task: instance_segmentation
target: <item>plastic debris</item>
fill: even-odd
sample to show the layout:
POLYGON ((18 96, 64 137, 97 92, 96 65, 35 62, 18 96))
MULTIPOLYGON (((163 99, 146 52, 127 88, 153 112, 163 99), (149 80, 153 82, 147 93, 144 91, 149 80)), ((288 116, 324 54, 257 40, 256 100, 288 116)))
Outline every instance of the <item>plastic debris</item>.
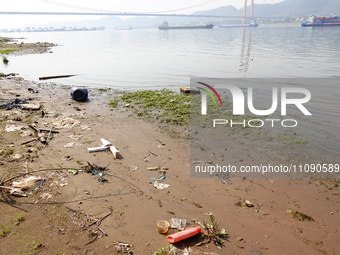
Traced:
POLYGON ((187 229, 173 234, 166 237, 167 241, 171 243, 175 243, 193 236, 196 235, 201 232, 201 228, 199 227, 194 227, 187 229))
POLYGON ((72 135, 68 136, 68 137, 74 140, 81 140, 79 139, 83 136, 81 135, 72 135))
POLYGON ((119 156, 119 150, 114 146, 113 146, 111 142, 103 138, 101 138, 101 143, 99 147, 87 148, 87 149, 89 153, 105 151, 109 149, 111 149, 110 150, 114 156, 114 159, 117 159, 119 156))
POLYGON ((185 228, 187 224, 187 223, 186 219, 172 218, 171 217, 170 224, 171 228, 177 229, 180 230, 186 229, 185 228))
POLYGON ((132 245, 126 243, 118 242, 113 242, 113 244, 117 252, 120 253, 131 255, 134 253, 131 251, 132 245))
POLYGON ((133 165, 129 165, 131 170, 135 170, 133 171, 138 170, 138 167, 133 165))
POLYGON ((101 140, 101 144, 103 147, 107 147, 112 146, 112 143, 107 140, 103 138, 99 139, 101 140))
POLYGON ((165 175, 161 175, 159 178, 151 177, 152 180, 160 182, 166 179, 166 176, 165 175))
POLYGON ((39 103, 30 103, 28 104, 22 104, 21 107, 22 109, 27 110, 39 110, 41 106, 40 105, 39 103))
POLYGON ((12 195, 14 196, 23 197, 27 197, 27 194, 24 192, 27 190, 33 189, 40 185, 44 180, 44 179, 39 176, 30 176, 28 177, 23 179, 19 181, 16 181, 12 182, 12 186, 0 186, 0 189, 8 192, 12 195))
POLYGON ((0 186, 0 189, 3 190, 7 191, 8 192, 13 196, 22 197, 27 197, 27 194, 20 189, 22 188, 17 188, 4 186, 0 186))
POLYGON ((22 190, 28 190, 33 188, 40 184, 44 179, 39 176, 30 176, 20 181, 16 181, 12 182, 12 187, 16 188, 20 188, 22 190))
POLYGON ((99 175, 98 181, 104 183, 108 182, 108 180, 104 178, 103 179, 104 174, 104 170, 105 171, 107 167, 100 167, 94 164, 88 163, 87 161, 88 165, 82 168, 88 173, 94 175, 99 175))
POLYGON ((167 221, 163 220, 158 220, 157 223, 157 229, 159 233, 164 234, 168 232, 170 225, 171 224, 167 221))
POLYGON ((67 144, 63 147, 68 148, 73 148, 77 145, 81 145, 78 143, 72 142, 67 144))
POLYGON ((55 121, 51 123, 54 128, 61 129, 65 128, 69 129, 74 127, 80 125, 80 123, 79 121, 72 118, 67 118, 57 121, 55 121))
POLYGON ((251 201, 247 200, 244 201, 244 202, 247 207, 254 207, 254 205, 251 201))
POLYGON ((21 154, 14 154, 13 157, 13 159, 20 159, 24 156, 21 154))
POLYGON ((92 148, 87 148, 88 153, 91 153, 104 151, 109 149, 109 147, 94 147, 92 148))
MULTIPOLYGON (((72 98, 76 101, 83 102, 88 100, 88 92, 86 88, 75 88, 75 87, 71 89, 71 94, 72 98)), ((61 78, 75 76, 73 75, 68 75, 64 76, 65 75, 61 76, 52 76, 54 77, 61 78)), ((40 77, 39 79, 41 79, 40 77)))
POLYGON ((12 132, 19 131, 25 128, 22 126, 13 125, 7 124, 5 128, 5 131, 8 132, 12 132))
POLYGON ((157 189, 167 189, 167 188, 171 186, 168 184, 163 183, 156 181, 155 181, 153 186, 157 189))
POLYGON ((79 170, 73 169, 68 169, 67 171, 70 173, 74 174, 72 175, 77 175, 79 172, 79 170))
POLYGON ((108 182, 108 180, 104 178, 103 179, 104 173, 103 172, 99 172, 99 176, 98 181, 104 183, 104 182, 108 182))
POLYGON ((49 193, 44 193, 40 195, 40 198, 44 199, 48 199, 47 200, 52 198, 52 195, 49 193))
POLYGON ((160 169, 160 167, 156 166, 150 166, 145 168, 147 169, 145 170, 152 171, 156 171, 160 169))
POLYGON ((30 130, 26 130, 24 131, 19 135, 22 137, 32 136, 33 134, 30 130))
POLYGON ((117 159, 119 155, 119 150, 114 146, 110 146, 110 150, 114 156, 114 159, 117 159))
POLYGON ((84 125, 80 127, 82 131, 91 130, 91 128, 89 126, 85 125, 84 125))

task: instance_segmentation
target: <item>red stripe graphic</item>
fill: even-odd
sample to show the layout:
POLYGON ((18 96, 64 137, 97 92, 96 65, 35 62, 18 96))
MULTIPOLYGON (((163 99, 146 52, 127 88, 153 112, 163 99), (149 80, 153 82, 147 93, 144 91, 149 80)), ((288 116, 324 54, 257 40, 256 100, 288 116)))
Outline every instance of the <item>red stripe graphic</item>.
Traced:
POLYGON ((216 90, 211 86, 202 82, 196 82, 207 87, 212 91, 214 92, 214 93, 217 97, 219 101, 221 106, 222 106, 222 100, 220 96, 216 90))

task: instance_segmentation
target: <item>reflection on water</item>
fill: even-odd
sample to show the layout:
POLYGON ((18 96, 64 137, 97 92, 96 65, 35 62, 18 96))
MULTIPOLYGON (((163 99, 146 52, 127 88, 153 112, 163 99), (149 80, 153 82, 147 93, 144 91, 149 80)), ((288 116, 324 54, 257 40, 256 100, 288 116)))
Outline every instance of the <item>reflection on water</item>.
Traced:
POLYGON ((61 46, 53 48, 53 54, 43 54, 9 57, 10 62, 7 66, 3 66, 2 71, 8 73, 12 72, 18 73, 25 78, 38 81, 39 76, 74 74, 79 75, 71 78, 53 81, 69 85, 82 85, 97 87, 128 88, 126 89, 177 87, 181 85, 188 85, 191 77, 215 77, 219 78, 240 77, 278 77, 282 78, 303 77, 325 77, 338 76, 340 72, 340 45, 338 41, 340 37, 340 29, 334 28, 304 28, 299 26, 281 27, 271 27, 261 26, 256 28, 211 29, 207 30, 169 30, 147 29, 70 32, 57 32, 6 34, 6 36, 14 36, 28 38, 22 41, 46 41, 56 43, 61 46))
POLYGON ((251 44, 252 34, 253 28, 242 28, 242 44, 240 58, 240 66, 239 71, 242 72, 247 72, 249 67, 250 55, 251 44))

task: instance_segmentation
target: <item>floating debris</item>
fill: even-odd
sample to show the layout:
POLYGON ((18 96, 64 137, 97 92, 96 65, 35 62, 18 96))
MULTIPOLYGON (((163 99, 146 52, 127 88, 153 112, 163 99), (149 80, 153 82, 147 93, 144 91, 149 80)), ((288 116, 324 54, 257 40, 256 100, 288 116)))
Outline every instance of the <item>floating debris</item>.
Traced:
POLYGON ((77 74, 73 74, 71 75, 63 75, 47 76, 39 77, 39 80, 56 79, 59 78, 66 78, 74 76, 78 75, 77 74))

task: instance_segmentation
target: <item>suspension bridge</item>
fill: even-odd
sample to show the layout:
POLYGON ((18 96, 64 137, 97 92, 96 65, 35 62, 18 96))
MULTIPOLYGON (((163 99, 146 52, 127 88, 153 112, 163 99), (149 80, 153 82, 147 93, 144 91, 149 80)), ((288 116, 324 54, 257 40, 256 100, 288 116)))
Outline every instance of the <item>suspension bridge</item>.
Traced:
MULTIPOLYGON (((167 17, 190 17, 211 18, 209 17, 218 18, 228 18, 235 19, 239 18, 243 20, 243 22, 248 19, 253 20, 251 19, 258 18, 265 18, 263 17, 253 17, 254 11, 254 0, 250 0, 251 1, 250 8, 250 17, 247 16, 247 2, 248 0, 244 0, 243 16, 214 15, 194 14, 171 14, 162 12, 156 13, 146 12, 148 13, 130 12, 115 12, 103 10, 99 10, 91 8, 87 8, 83 7, 60 3, 55 1, 45 0, 37 0, 42 2, 46 2, 50 4, 59 5, 66 7, 87 10, 91 10, 86 12, 51 12, 29 11, 0 11, 0 15, 63 15, 76 16, 80 15, 85 16, 147 16, 152 17, 152 16, 156 17, 160 16, 167 17)), ((182 10, 192 8, 200 5, 196 5, 194 6, 188 7, 176 10, 182 10)))
MULTIPOLYGON (((238 16, 213 15, 209 15, 189 14, 173 14, 151 13, 130 13, 121 12, 123 13, 117 12, 28 12, 6 11, 0 11, 0 15, 69 15, 73 15, 78 16, 76 15, 91 16, 148 16, 153 17, 151 16, 180 17, 199 17, 206 18, 204 17, 226 18, 240 18, 251 19, 250 17, 238 16)), ((262 18, 260 17, 253 17, 256 18, 262 18)))

